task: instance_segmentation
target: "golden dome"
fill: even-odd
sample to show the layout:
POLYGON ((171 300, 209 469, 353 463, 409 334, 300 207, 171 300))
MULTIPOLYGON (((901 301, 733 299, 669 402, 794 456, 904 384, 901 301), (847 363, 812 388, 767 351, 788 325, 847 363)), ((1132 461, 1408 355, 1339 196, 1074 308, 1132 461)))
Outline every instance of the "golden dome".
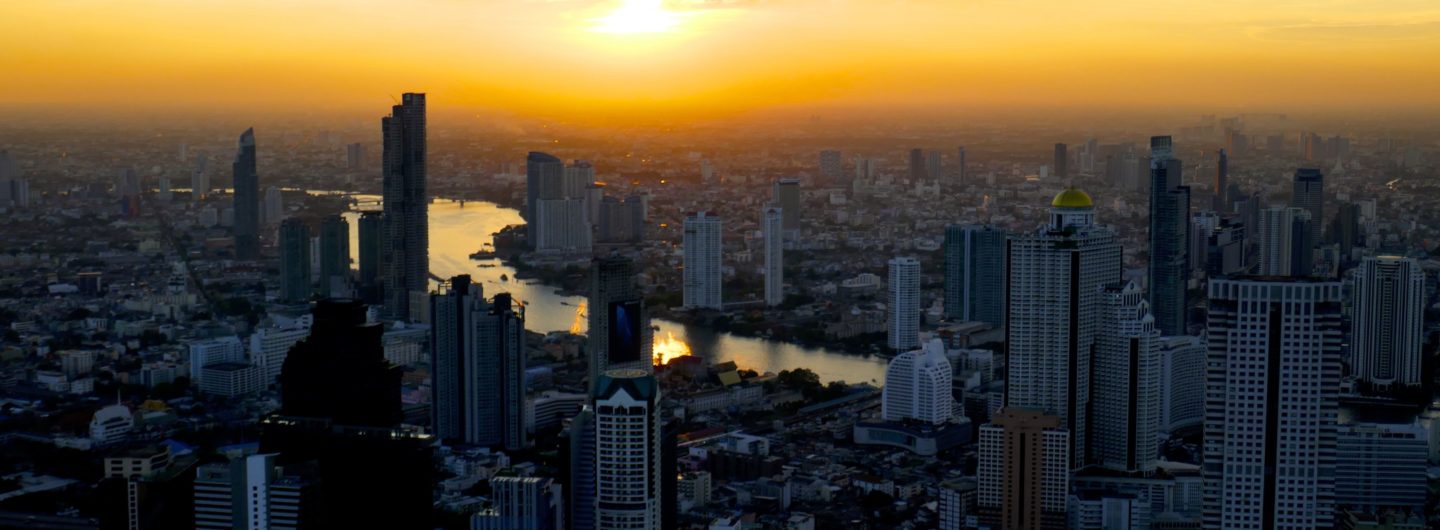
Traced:
POLYGON ((1094 204, 1092 198, 1085 192, 1077 188, 1071 187, 1064 190, 1055 196, 1051 203, 1051 207, 1068 208, 1093 208, 1094 204))

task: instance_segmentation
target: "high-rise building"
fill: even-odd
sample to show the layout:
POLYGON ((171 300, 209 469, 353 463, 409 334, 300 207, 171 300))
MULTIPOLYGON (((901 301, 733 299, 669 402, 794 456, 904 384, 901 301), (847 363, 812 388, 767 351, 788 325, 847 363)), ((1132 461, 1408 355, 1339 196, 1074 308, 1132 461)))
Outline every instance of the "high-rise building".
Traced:
POLYGON ((1068 169, 1068 146, 1064 143, 1056 143, 1054 146, 1054 155, 1053 160, 1054 176, 1060 179, 1064 179, 1069 176, 1068 169))
POLYGON ((1337 508, 1375 513, 1384 510, 1407 510, 1411 513, 1424 513, 1427 496, 1426 468, 1429 443, 1428 432, 1417 423, 1349 423, 1339 425, 1336 444, 1335 499, 1337 508))
POLYGON ((980 427, 977 473, 977 501, 980 523, 1001 530, 1065 529, 1070 466, 1069 455, 1069 433, 1063 429, 1059 418, 1033 410, 1016 407, 1006 407, 992 418, 992 423, 980 427))
POLYGON ((592 260, 590 270, 590 289, 587 304, 589 382, 593 391, 602 374, 611 369, 653 370, 651 326, 642 291, 636 284, 636 270, 634 262, 627 257, 613 256, 592 260))
POLYGON ((564 168, 561 181, 561 196, 568 199, 585 199, 587 187, 595 182, 595 169, 589 161, 577 160, 564 168))
POLYGON ((903 353, 892 359, 887 367, 882 400, 882 416, 886 421, 899 422, 912 421, 938 425, 948 423, 953 417, 954 401, 951 391, 952 379, 952 368, 945 354, 945 347, 941 339, 932 339, 920 349, 903 353))
POLYGON ((1313 222, 1310 211, 1300 208, 1275 207, 1259 210, 1258 215, 1259 224, 1258 245, 1259 253, 1258 274, 1266 276, 1290 276, 1301 277, 1310 275, 1313 267, 1312 245, 1307 243, 1311 232, 1310 227, 1313 222))
POLYGON ((720 217, 702 211, 686 218, 683 227, 683 255, 684 259, 683 284, 683 304, 686 309, 722 309, 722 226, 720 217))
POLYGON ((919 260, 912 257, 896 257, 888 261, 888 295, 887 345, 891 350, 904 351, 919 348, 919 330, 921 306, 920 277, 921 273, 919 260))
POLYGON ((335 296, 342 297, 349 296, 350 270, 350 232, 348 222, 341 215, 331 215, 321 221, 319 242, 320 246, 320 273, 317 291, 323 296, 335 296))
POLYGON ((283 196, 280 188, 276 186, 268 186, 265 191, 264 200, 262 211, 262 221, 263 225, 272 227, 283 221, 284 215, 283 196))
POLYGON ((962 186, 967 183, 967 162, 966 157, 967 153, 965 147, 962 146, 957 148, 956 170, 956 174, 955 174, 957 186, 962 186))
POLYGON ((382 271, 384 275, 383 290, 385 315, 393 319, 412 319, 411 300, 426 295, 429 273, 427 166, 426 100, 424 93, 405 93, 400 104, 393 107, 391 115, 382 118, 383 144, 383 204, 382 271))
POLYGON ((819 171, 825 186, 835 186, 841 184, 843 177, 843 170, 842 153, 837 150, 822 150, 819 155, 819 171))
POLYGON ((1212 190, 1212 209, 1220 214, 1228 213, 1231 206, 1226 200, 1226 195, 1228 191, 1228 157, 1226 149, 1220 149, 1217 153, 1217 165, 1215 177, 1212 190))
POLYGON ((924 150, 919 148, 914 148, 909 151, 908 168, 909 184, 913 186, 922 182, 926 179, 925 157, 924 150))
POLYGON ((938 500, 937 504, 938 520, 938 530, 962 530, 971 527, 966 524, 966 518, 976 516, 977 490, 978 486, 975 478, 971 477, 945 481, 938 486, 938 500))
POLYGON ((943 157, 941 152, 937 150, 930 150, 926 152, 926 176, 928 181, 932 183, 938 182, 941 178, 943 170, 943 157))
POLYGON ((376 211, 368 211, 360 214, 358 222, 358 270, 361 298, 368 304, 380 304, 383 300, 383 282, 381 273, 383 229, 383 213, 376 211))
POLYGON ((1426 284, 1424 273, 1416 260, 1397 256, 1366 257, 1357 270, 1355 276, 1352 354, 1352 372, 1373 391, 1387 391, 1395 387, 1418 387, 1423 381, 1422 362, 1423 354, 1426 284))
POLYGON ((358 143, 352 143, 346 145, 346 155, 347 169, 353 170, 357 170, 361 168, 365 162, 366 152, 364 144, 358 143))
MULTIPOLYGON (((572 419, 561 435, 561 475, 565 480, 563 493, 566 497, 564 504, 566 511, 565 523, 570 530, 594 530, 596 526, 596 458, 597 444, 594 407, 586 404, 572 419)), ((590 396, 594 395, 593 384, 590 396)))
POLYGON ((1067 461, 1080 468, 1086 461, 1087 412, 1090 408, 1091 358, 1099 336, 1104 305, 1103 287, 1121 281, 1122 250, 1112 229, 1096 224, 1093 200, 1083 191, 1070 187, 1052 199, 1049 225, 1030 233, 1010 237, 1007 268, 1006 320, 1007 356, 1006 406, 1038 409, 1059 418, 1061 427, 1068 431, 1072 452, 1067 461))
POLYGON ((452 278, 441 290, 431 295, 432 317, 431 350, 433 375, 432 394, 432 431, 440 438, 472 445, 495 447, 511 451, 524 449, 527 443, 524 417, 526 356, 523 306, 516 312, 509 294, 499 293, 488 303, 484 298, 481 286, 473 283, 467 274, 452 278))
POLYGON ((1094 463, 1110 469, 1132 472, 1147 472, 1154 469, 1157 456, 1156 436, 1159 431, 1163 400, 1161 395, 1162 363, 1157 348, 1160 337, 1140 287, 1132 281, 1124 284, 1113 284, 1105 288, 1101 330, 1095 350, 1093 381, 1092 453, 1094 463))
POLYGON ((645 233, 643 199, 638 195, 630 195, 622 200, 611 196, 604 196, 598 200, 597 233, 597 241, 603 243, 638 243, 643 241, 645 233))
POLYGON ((989 225, 948 225, 945 231, 944 247, 945 257, 945 313, 947 317, 969 322, 974 321, 984 322, 998 328, 1004 324, 1004 292, 1007 232, 989 225))
POLYGON ((1309 247, 1313 247, 1321 241, 1321 229, 1325 221, 1324 212, 1324 178, 1320 170, 1315 168, 1298 168, 1294 176, 1291 200, 1289 206, 1307 210, 1310 214, 1311 223, 1306 240, 1309 247))
POLYGON ((561 190, 557 188, 563 180, 564 168, 563 161, 557 157, 543 152, 531 152, 527 155, 526 166, 526 192, 527 204, 525 212, 526 221, 532 223, 538 218, 538 202, 543 196, 550 195, 546 189, 554 189, 554 198, 561 197, 561 190))
POLYGON ((561 530, 563 521, 563 507, 559 487, 552 479, 536 477, 497 476, 490 479, 493 507, 472 516, 471 530, 561 530))
POLYGON ((1203 338, 1194 336, 1178 336, 1174 337, 1162 337, 1156 342, 1161 364, 1161 409, 1160 429, 1168 433, 1183 428, 1198 428, 1204 420, 1205 407, 1206 361, 1206 346, 1203 338))
POLYGON ((192 171, 191 176, 191 180, 192 200, 198 202, 210 193, 211 185, 207 168, 207 158, 204 153, 198 153, 195 158, 195 166, 192 171))
POLYGON ((1157 328, 1164 335, 1171 336, 1188 334, 1188 301, 1187 297, 1190 268, 1188 259, 1190 223, 1190 189, 1183 185, 1181 172, 1182 164, 1172 156, 1172 145, 1170 136, 1151 137, 1148 293, 1157 328))
POLYGON ((654 377, 647 370, 611 370, 603 374, 596 386, 594 423, 596 434, 596 529, 601 530, 658 530, 662 529, 661 482, 662 471, 673 474, 676 470, 662 470, 661 454, 660 389, 654 377))
POLYGON ((778 306, 784 302, 784 255, 783 217, 782 208, 770 204, 763 209, 761 222, 764 248, 764 299, 767 306, 778 306))
POLYGON ((534 247, 536 251, 587 254, 591 252, 593 243, 592 234, 585 207, 585 200, 580 198, 537 199, 535 220, 531 233, 535 234, 534 247))
POLYGON ((1360 224, 1360 206, 1355 203, 1345 203, 1340 205, 1337 212, 1327 226, 1325 243, 1337 245, 1341 256, 1347 263, 1352 262, 1352 254, 1354 249, 1361 244, 1362 231, 1360 224))
POLYGON ((1205 485, 1203 514, 1206 528, 1247 529, 1309 529, 1330 527, 1334 519, 1337 409, 1340 368, 1342 285, 1338 282, 1260 277, 1248 279, 1215 279, 1209 283, 1208 357, 1203 466, 1205 485))
POLYGON ((233 172, 233 200, 235 247, 235 256, 241 260, 254 260, 259 258, 259 242, 260 206, 259 185, 256 160, 256 145, 253 127, 245 131, 239 138, 237 152, 232 166, 233 172))
POLYGON ((305 466, 281 468, 275 454, 257 454, 236 458, 228 462, 205 464, 196 468, 193 488, 194 528, 208 530, 307 528, 319 528, 324 527, 318 508, 321 492, 312 467, 305 466))
POLYGON ((779 206, 782 211, 783 228, 788 236, 794 238, 800 229, 801 222, 800 179, 787 178, 776 181, 773 188, 773 203, 779 206))
POLYGON ((280 270, 280 298, 288 302, 302 302, 309 299, 312 293, 311 268, 311 238, 308 225, 300 218, 287 218, 281 224, 279 232, 281 265, 280 270))

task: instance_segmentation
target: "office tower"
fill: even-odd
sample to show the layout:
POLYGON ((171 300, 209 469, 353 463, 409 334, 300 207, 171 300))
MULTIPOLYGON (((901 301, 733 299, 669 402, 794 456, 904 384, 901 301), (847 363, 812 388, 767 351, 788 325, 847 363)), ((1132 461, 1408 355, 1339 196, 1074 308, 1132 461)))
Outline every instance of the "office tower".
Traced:
POLYGON ((964 185, 967 181, 967 166, 966 157, 967 153, 965 147, 962 146, 957 148, 956 173, 956 181, 958 185, 964 185))
POLYGON ((1103 294, 1104 304, 1100 334, 1095 351, 1093 382, 1093 462, 1106 468, 1130 472, 1148 472, 1154 469, 1157 456, 1156 438, 1160 427, 1162 399, 1162 361, 1157 350, 1160 335, 1139 286, 1133 282, 1106 286, 1103 294))
POLYGON ((887 321, 887 345, 891 350, 902 351, 910 350, 919 347, 919 330, 921 306, 920 277, 920 262, 912 257, 896 257, 888 261, 889 314, 887 321))
POLYGON ((932 183, 939 181, 943 170, 943 160, 941 152, 937 150, 931 150, 926 152, 926 176, 928 181, 932 183))
POLYGON ((925 158, 924 151, 919 148, 914 148, 909 151, 908 168, 909 184, 913 186, 924 181, 926 177, 925 158))
POLYGON ((383 279, 384 313, 388 318, 404 320, 412 317, 411 304, 413 298, 424 296, 429 279, 427 165, 426 102, 425 93, 407 93, 402 95, 402 104, 393 106, 391 115, 382 118, 383 143, 382 148, 383 202, 381 264, 383 279))
POLYGON ((352 143, 346 145, 346 167, 350 170, 360 170, 364 163, 366 153, 364 144, 358 143, 352 143))
POLYGON ((259 185, 256 160, 256 146, 253 128, 249 128, 239 138, 237 152, 232 166, 233 172, 233 196, 235 255, 239 260, 254 260, 259 258, 259 214, 260 206, 259 185))
POLYGON ((644 370, 622 369, 605 372, 596 386, 594 420, 597 444, 596 457, 596 529, 601 530, 660 530, 661 526, 661 473, 661 430, 659 409, 660 389, 653 375, 644 370))
POLYGON ((1419 263, 1413 259, 1396 256, 1366 257, 1355 273, 1354 298, 1352 371, 1370 390, 1382 393, 1396 387, 1416 387, 1423 382, 1422 364, 1423 352, 1426 281, 1419 263))
POLYGON ((281 222, 284 217, 283 197, 280 188, 273 186, 268 186, 265 191, 261 217, 263 226, 274 226, 281 222))
POLYGON ((945 347, 941 339, 932 339, 920 349, 902 353, 891 360, 887 368, 883 389, 882 406, 882 416, 887 421, 899 422, 914 421, 937 425, 947 423, 953 418, 954 400, 951 392, 952 368, 945 354, 945 347))
POLYGON ((1213 210, 1222 214, 1228 213, 1231 206, 1226 200, 1226 195, 1229 188, 1228 179, 1228 156, 1225 149, 1220 149, 1217 154, 1217 166, 1215 178, 1212 190, 1213 195, 1212 206, 1213 210))
POLYGON ((228 462, 204 464, 196 468, 193 486, 194 528, 208 530, 307 528, 322 528, 323 524, 317 509, 322 492, 314 475, 314 469, 307 466, 281 468, 275 454, 255 454, 236 458, 228 462))
POLYGON ((945 231, 944 247, 945 257, 945 313, 947 317, 968 322, 978 321, 987 323, 998 328, 1004 324, 1004 293, 1006 250, 1006 231, 988 225, 948 225, 945 231))
POLYGON ((204 198, 211 190, 209 175, 207 171, 207 158, 204 153, 198 153, 195 158, 195 166, 192 171, 191 178, 192 200, 197 202, 204 198))
POLYGON ((484 299, 482 287, 473 283, 467 274, 453 278, 431 297, 432 330, 430 347, 433 373, 432 398, 432 432, 442 439, 472 445, 502 448, 511 451, 524 449, 527 443, 524 417, 526 356, 523 306, 516 312, 509 294, 499 293, 489 303, 484 299))
POLYGON ((683 227, 683 255, 684 259, 683 286, 683 306, 689 309, 722 309, 722 227, 720 217, 702 211, 686 218, 683 227))
POLYGON ((645 231, 643 198, 638 195, 631 195, 622 200, 609 196, 604 196, 599 203, 599 213, 597 229, 597 237, 600 243, 638 243, 644 240, 645 231))
MULTIPOLYGON (((526 196, 527 204, 524 217, 529 222, 535 222, 538 212, 537 203, 548 188, 553 188, 563 180, 564 166, 561 159, 546 153, 533 151, 528 153, 526 163, 526 196)), ((560 192, 557 188, 554 193, 557 197, 560 192)))
POLYGON ((590 162, 583 160, 576 160, 570 165, 565 167, 562 174, 561 195, 568 199, 585 199, 585 189, 595 181, 595 171, 593 166, 590 162))
POLYGON ((324 528, 384 528, 431 529, 433 466, 431 449, 434 439, 416 429, 399 425, 402 418, 400 389, 401 369, 384 359, 383 324, 367 322, 367 307, 358 301, 327 299, 315 303, 311 335, 296 343, 286 359, 278 381, 281 391, 280 411, 261 421, 260 452, 279 454, 279 463, 287 467, 313 461, 324 493, 319 508, 324 528), (360 509, 356 507, 381 507, 385 509, 360 509))
POLYGON ((1266 276, 1293 276, 1298 277, 1309 276, 1313 267, 1312 246, 1306 243, 1310 234, 1310 226, 1313 222, 1309 211, 1299 208, 1274 207, 1259 211, 1259 231, 1258 240, 1259 253, 1258 274, 1266 276))
POLYGON ((1172 156, 1171 138, 1167 136, 1151 137, 1148 292, 1157 328, 1164 335, 1171 336, 1188 334, 1188 308, 1187 292, 1190 273, 1188 250, 1190 222, 1189 188, 1183 185, 1181 170, 1183 164, 1172 156))
POLYGON ((1231 217, 1219 219, 1219 225, 1210 231, 1209 235, 1205 238, 1201 263, 1201 268, 1208 277, 1225 276, 1239 274, 1248 270, 1250 265, 1247 260, 1246 241, 1250 232, 1245 225, 1231 217))
POLYGON ((1217 279, 1209 283, 1208 357, 1203 467, 1205 484, 1203 516, 1206 528, 1281 530, 1327 528, 1333 522, 1337 405, 1340 369, 1342 285, 1338 282, 1263 278, 1217 279))
POLYGON ((309 228, 303 220, 296 218, 287 218, 280 225, 280 298, 285 301, 293 303, 308 300, 311 295, 311 240, 309 228))
POLYGON ((1353 249, 1361 244, 1360 205, 1353 203, 1343 203, 1339 208, 1335 216, 1331 220, 1327 228, 1325 243, 1337 245, 1341 256, 1347 262, 1352 261, 1353 249))
POLYGON ((1065 529, 1070 464, 1068 446, 1072 445, 1060 418, 1033 410, 1008 406, 994 416, 991 423, 980 427, 979 450, 977 472, 977 501, 981 523, 1003 530, 1065 529))
POLYGON ((1427 496, 1426 470, 1429 444, 1427 431, 1417 423, 1347 423, 1338 426, 1336 449, 1335 492, 1336 507, 1373 513, 1385 510, 1407 510, 1411 513, 1424 513, 1427 496))
POLYGON ((801 220, 800 179, 788 178, 779 180, 774 184, 772 202, 781 209, 783 222, 782 226, 788 237, 795 237, 800 230, 801 220))
POLYGON ((323 296, 348 296, 348 285, 350 278, 349 224, 341 215, 331 215, 321 221, 319 241, 320 245, 320 273, 317 291, 323 296))
POLYGON ((782 208, 772 205, 765 207, 762 211, 762 227, 764 250, 764 300, 767 306, 778 306, 784 302, 784 251, 783 220, 782 208))
POLYGON ((1166 432, 1173 432, 1182 428, 1199 427, 1203 421, 1205 412, 1206 356, 1206 346, 1202 337, 1188 336, 1162 337, 1155 344, 1161 364, 1161 400, 1159 428, 1166 432))
POLYGON ((653 369, 651 326, 642 290, 636 285, 636 267, 631 259, 619 256, 593 259, 590 270, 590 290, 587 304, 589 385, 592 392, 601 375, 611 369, 653 369))
POLYGON ((1321 229, 1324 223, 1324 182, 1323 175, 1319 169, 1309 168, 1299 168, 1294 175, 1292 194, 1289 206, 1295 208, 1303 208, 1309 212, 1311 223, 1308 229, 1306 239, 1306 250, 1312 248, 1321 241, 1321 229))
MULTIPOLYGON (((587 404, 575 415, 561 435, 560 460, 562 468, 558 474, 566 480, 562 492, 566 497, 564 504, 566 511, 565 521, 569 530, 594 530, 596 526, 596 453, 597 447, 594 406, 587 404)), ((595 395, 592 387, 591 396, 595 395)))
POLYGON ((563 519, 563 509, 559 487, 552 479, 536 477, 496 476, 489 480, 492 491, 493 508, 473 515, 471 530, 560 530, 563 519))
POLYGON ((383 299, 382 295, 383 283, 381 275, 383 227, 383 213, 376 211, 368 211, 360 214, 357 241, 358 247, 358 270, 361 298, 368 304, 380 304, 383 299))
POLYGON ((1188 236, 1187 263, 1192 275, 1204 271, 1208 256, 1207 249, 1212 235, 1220 225, 1223 219, 1213 210, 1203 210, 1192 213, 1190 220, 1190 227, 1188 236))
POLYGON ((537 200, 535 221, 530 230, 535 236, 533 243, 535 250, 543 252, 553 252, 587 254, 592 250, 592 235, 583 198, 560 198, 556 199, 542 198, 537 200))
POLYGON ((1053 160, 1054 176, 1060 179, 1064 179, 1068 177, 1068 146, 1063 143, 1056 143, 1054 146, 1054 155, 1053 160))
POLYGON ((825 186, 835 186, 841 183, 843 176, 843 170, 842 155, 840 151, 836 150, 822 150, 819 155, 819 171, 825 186))
POLYGON ((1071 187, 1052 199, 1050 226, 1010 237, 1007 266, 1006 322, 1007 358, 1006 406, 1033 408, 1060 418, 1060 426, 1068 431, 1072 452, 1068 461, 1078 467, 1085 465, 1087 421, 1091 383, 1091 356, 1100 332, 1104 286, 1121 281, 1123 251, 1110 228, 1096 225, 1093 199, 1082 191, 1071 187))
POLYGON ((249 337, 249 351, 251 359, 259 369, 261 385, 267 388, 274 385, 277 381, 285 360, 294 344, 309 335, 309 327, 296 327, 288 328, 260 328, 249 337))

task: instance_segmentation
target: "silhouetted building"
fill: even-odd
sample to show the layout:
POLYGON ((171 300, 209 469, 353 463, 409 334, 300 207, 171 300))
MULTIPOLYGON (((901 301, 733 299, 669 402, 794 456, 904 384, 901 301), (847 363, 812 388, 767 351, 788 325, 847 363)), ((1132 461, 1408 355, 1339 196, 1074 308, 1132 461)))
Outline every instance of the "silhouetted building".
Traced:
POLYGON ((322 296, 348 296, 350 277, 350 239, 349 224, 341 215, 331 215, 322 220, 320 227, 320 273, 317 291, 322 296))
POLYGON ((1167 136, 1151 137, 1148 295, 1157 327, 1162 335, 1170 336, 1187 334, 1189 265, 1190 199, 1189 187, 1182 185, 1181 162, 1172 156, 1171 138, 1167 136))
POLYGON ((490 303, 485 300, 480 286, 472 283, 468 274, 453 277, 440 291, 431 295, 432 332, 431 345, 433 433, 440 438, 475 445, 499 447, 512 451, 524 449, 527 444, 525 419, 525 369, 526 363, 523 306, 516 310, 508 293, 498 293, 490 303))
POLYGON ((538 201, 542 198, 559 198, 562 192, 561 185, 564 172, 564 164, 562 160, 550 154, 533 151, 527 154, 526 165, 526 205, 525 218, 528 223, 535 223, 538 215, 538 201), (553 189, 553 193, 546 192, 553 189))
POLYGON ((237 259, 250 260, 259 259, 260 195, 256 159, 256 145, 253 128, 246 130, 239 138, 237 152, 232 166, 233 174, 234 201, 233 206, 234 217, 235 253, 237 259))
POLYGON ((772 202, 780 207, 782 215, 782 224, 784 231, 792 236, 800 230, 801 222, 800 180, 793 179, 781 179, 774 184, 772 202))
POLYGON ((1056 143, 1054 146, 1054 155, 1053 159, 1054 175, 1056 178, 1063 179, 1068 176, 1068 146, 1064 143, 1056 143))
POLYGON ((642 291, 636 284, 636 271, 634 262, 627 257, 614 256, 592 260, 590 270, 590 290, 587 304, 589 381, 592 392, 601 375, 609 370, 618 368, 653 369, 651 327, 642 291))
POLYGON ((383 300, 383 280, 381 275, 383 228, 383 213, 376 211, 368 211, 361 214, 358 221, 358 270, 361 298, 366 304, 380 304, 383 300))
POLYGON ((908 168, 909 184, 913 186, 922 182, 926 179, 925 157, 923 149, 915 148, 909 151, 908 168))
POLYGON ((425 93, 407 93, 402 95, 402 103, 392 108, 392 115, 382 118, 383 146, 383 215, 382 260, 384 310, 388 317, 401 320, 412 319, 412 300, 426 296, 429 268, 427 169, 426 105, 425 93))
POLYGON ((947 317, 964 321, 980 321, 999 327, 1004 323, 1004 295, 1006 251, 1006 232, 990 225, 948 225, 945 231, 944 247, 945 257, 945 313, 947 317))
POLYGON ((279 232, 280 238, 280 289, 281 299, 288 302, 299 302, 309 299, 312 293, 311 240, 309 226, 300 218, 286 218, 281 224, 279 232))
POLYGON ((1291 200, 1289 206, 1304 209, 1310 212, 1311 223, 1308 229, 1307 242, 1311 248, 1321 241, 1321 229, 1325 220, 1324 213, 1324 182, 1323 175, 1319 169, 1311 168, 1300 168, 1295 172, 1291 200))

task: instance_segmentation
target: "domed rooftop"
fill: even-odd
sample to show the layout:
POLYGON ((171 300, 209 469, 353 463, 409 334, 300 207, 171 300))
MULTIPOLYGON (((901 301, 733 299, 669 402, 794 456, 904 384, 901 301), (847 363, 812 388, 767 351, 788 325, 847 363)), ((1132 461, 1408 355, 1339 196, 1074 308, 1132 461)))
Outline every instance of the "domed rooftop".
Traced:
POLYGON ((1056 195, 1052 201, 1051 206, 1061 208, 1094 208, 1093 199, 1086 192, 1074 187, 1069 187, 1056 195))

